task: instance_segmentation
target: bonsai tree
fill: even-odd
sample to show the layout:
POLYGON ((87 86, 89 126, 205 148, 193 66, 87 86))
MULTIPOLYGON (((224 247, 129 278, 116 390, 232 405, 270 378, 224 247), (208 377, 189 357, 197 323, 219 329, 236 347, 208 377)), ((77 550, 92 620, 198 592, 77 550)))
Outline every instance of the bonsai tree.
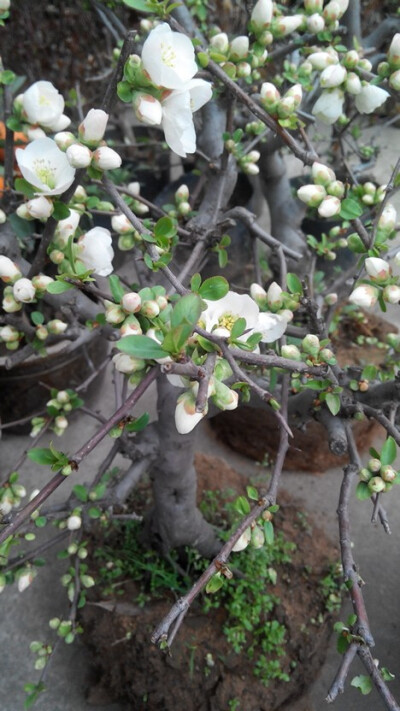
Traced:
MULTIPOLYGON (((172 549, 190 545, 210 561, 207 569, 156 628, 151 641, 170 646, 193 600, 203 589, 216 590, 228 576, 231 553, 264 543, 279 497, 279 481, 292 435, 292 414, 305 423, 315 417, 324 425, 331 452, 349 455, 339 493, 339 534, 344 580, 355 611, 350 626, 341 628, 343 658, 327 699, 332 702, 342 689, 354 656, 359 656, 388 709, 399 708, 371 654, 373 641, 350 540, 349 502, 355 478, 358 498, 372 501, 373 515, 388 530, 384 496, 400 478, 393 465, 400 437, 396 416, 398 397, 397 365, 400 339, 396 333, 387 338, 384 367, 341 368, 330 340, 331 325, 341 311, 400 303, 397 247, 390 245, 396 233, 397 213, 390 199, 399 185, 399 159, 395 156, 384 186, 369 179, 373 148, 362 144, 363 129, 392 106, 400 87, 399 15, 388 16, 371 35, 361 27, 359 2, 307 0, 293 9, 268 0, 258 0, 249 12, 240 7, 240 26, 221 27, 224 18, 201 2, 181 4, 136 0, 123 0, 123 6, 135 9, 121 45, 114 49, 103 100, 88 106, 79 95, 69 108, 54 84, 41 77, 28 84, 5 65, 1 73, 4 121, 0 269, 3 294, 0 335, 7 370, 31 358, 42 358, 55 343, 67 347, 85 334, 111 343, 111 353, 93 370, 102 371, 111 359, 116 391, 115 414, 101 419, 96 433, 68 456, 58 445, 40 446, 40 439, 50 429, 61 438, 71 417, 94 415, 79 396, 89 382, 52 389, 31 419, 33 441, 27 457, 55 472, 40 491, 27 491, 17 478, 22 459, 1 483, 0 588, 15 581, 22 592, 36 576, 34 543, 26 548, 17 566, 10 556, 15 544, 22 544, 50 495, 70 476, 76 480, 74 494, 59 511, 60 528, 78 533, 88 515, 88 500, 96 500, 95 516, 111 517, 142 473, 150 470, 155 502, 145 521, 147 543, 167 555, 172 549), (197 423, 219 411, 239 408, 244 401, 273 412, 280 432, 276 457, 262 492, 250 491, 240 522, 224 546, 196 505, 196 473, 193 465, 197 423), (353 418, 374 418, 387 430, 387 440, 363 468, 351 427, 353 418), (85 494, 79 481, 85 458, 107 435, 113 437, 106 462, 85 494), (157 423, 129 414, 153 382, 157 382, 157 423), (140 176, 139 159, 149 172, 165 164, 163 192, 158 197, 140 176), (101 481, 119 451, 133 462, 122 480, 101 481), (295 190, 289 183, 287 156, 298 157, 310 173, 295 190), (131 144, 138 180, 127 182, 118 141, 131 144), (326 223, 320 238, 305 235, 300 226, 305 213, 326 223), (267 200, 271 225, 269 232, 255 218, 257 194, 267 200), (179 164, 181 177, 173 181, 168 162, 179 164), (343 267, 331 270, 336 257, 343 267), (116 120, 124 105, 124 122, 116 120)), ((120 5, 94 3, 112 37, 121 30, 120 5)), ((67 587, 74 613, 85 588, 94 583, 77 561, 79 573, 67 587)), ((8 0, 0 0, 4 33, 14 9, 8 0)), ((78 625, 75 616, 66 633, 72 641, 78 625)))

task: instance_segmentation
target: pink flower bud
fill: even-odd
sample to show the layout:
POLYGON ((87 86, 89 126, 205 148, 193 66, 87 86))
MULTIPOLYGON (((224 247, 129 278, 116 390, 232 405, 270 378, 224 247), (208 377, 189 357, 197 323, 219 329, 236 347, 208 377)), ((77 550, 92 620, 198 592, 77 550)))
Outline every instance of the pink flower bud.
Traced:
POLYGON ((122 298, 121 304, 124 310, 129 313, 135 313, 141 310, 141 298, 139 294, 135 292, 130 292, 125 294, 122 298))
POLYGON ((365 308, 369 308, 375 305, 377 301, 379 292, 376 288, 371 285, 363 284, 359 286, 350 294, 349 299, 350 302, 360 307, 365 308))
POLYGON ((400 301, 400 286, 395 285, 389 285, 384 288, 383 293, 383 299, 387 302, 393 304, 398 304, 400 301))
POLYGON ((133 101, 133 109, 138 120, 147 125, 153 126, 156 125, 160 125, 162 120, 163 114, 161 103, 154 97, 149 94, 138 92, 133 101))
POLYGON ((391 274, 391 270, 388 262, 380 258, 372 257, 368 257, 365 261, 365 268, 367 272, 371 279, 378 281, 383 281, 387 279, 391 274))

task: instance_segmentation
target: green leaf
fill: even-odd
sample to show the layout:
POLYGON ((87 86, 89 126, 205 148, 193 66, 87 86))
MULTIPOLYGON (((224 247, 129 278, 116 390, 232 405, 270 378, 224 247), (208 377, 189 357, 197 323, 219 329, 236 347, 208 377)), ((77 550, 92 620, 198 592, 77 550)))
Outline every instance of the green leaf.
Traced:
POLYGON ((382 677, 384 680, 385 681, 390 681, 394 679, 395 677, 395 675, 390 672, 386 667, 382 667, 381 670, 382 677))
POLYGON ((192 277, 191 279, 190 286, 192 291, 197 293, 201 284, 201 276, 199 273, 195 273, 192 277))
POLYGON ((35 190, 33 186, 27 181, 23 178, 15 178, 15 189, 19 192, 23 193, 29 200, 35 197, 35 190))
POLYGON ((9 70, 4 70, 0 72, 0 82, 3 84, 8 85, 12 84, 16 77, 15 73, 13 71, 9 70))
POLYGON ((109 285, 112 296, 115 302, 119 304, 124 296, 125 292, 118 276, 116 275, 111 275, 109 278, 109 285))
POLYGON ((164 338, 163 343, 163 349, 168 353, 175 355, 179 354, 186 343, 191 334, 193 330, 193 326, 189 325, 182 324, 182 325, 172 329, 168 331, 164 338))
POLYGON ((74 288, 74 286, 73 285, 63 281, 59 280, 47 284, 46 291, 52 294, 61 294, 69 290, 74 288))
POLYGON ((120 81, 117 86, 117 93, 122 102, 129 103, 132 101, 133 95, 133 89, 130 83, 126 81, 120 81))
POLYGON ((44 465, 50 465, 54 463, 57 459, 51 450, 47 448, 33 448, 28 451, 27 455, 29 459, 39 464, 44 465))
POLYGON ((140 432, 146 427, 148 423, 150 418, 149 413, 145 412, 133 422, 128 423, 125 428, 129 432, 140 432))
POLYGON ((220 276, 215 276, 207 279, 202 283, 199 289, 199 294, 203 299, 212 301, 221 299, 228 293, 229 289, 229 285, 227 281, 224 277, 220 276))
POLYGON ((8 221, 11 225, 11 226, 17 237, 23 240, 29 237, 33 234, 35 230, 34 221, 28 221, 21 218, 15 213, 13 213, 8 216, 8 221))
POLYGON ((44 320, 44 316, 41 312, 37 311, 35 311, 31 313, 31 319, 33 324, 35 325, 39 325, 43 324, 44 320))
POLYGON ((70 214, 70 210, 66 204, 61 201, 57 201, 55 202, 54 203, 54 210, 52 216, 55 220, 59 221, 68 218, 70 214))
POLYGON ((381 464, 384 466, 390 464, 392 464, 396 457, 397 451, 396 443, 393 437, 389 436, 386 440, 382 448, 380 456, 381 464))
POLYGON ((368 486, 366 482, 359 482, 356 489, 356 497, 360 500, 362 501, 370 498, 371 496, 371 491, 368 486))
POLYGON ((119 350, 132 356, 144 359, 150 359, 165 358, 165 352, 157 342, 150 338, 144 335, 129 335, 131 336, 126 336, 119 340, 115 345, 119 350))
POLYGON ((98 519, 101 515, 101 509, 100 509, 97 507, 90 507, 88 511, 88 514, 90 518, 94 519, 98 519))
POLYGON ((214 593, 218 591, 223 585, 224 580, 222 575, 219 571, 217 573, 213 575, 207 584, 205 589, 206 593, 214 593))
POLYGON ((251 486, 247 486, 246 489, 246 491, 248 498, 253 500, 258 501, 259 497, 259 496, 258 492, 256 488, 251 486))
POLYGON ((287 286, 289 291, 294 294, 302 294, 303 290, 302 285, 300 280, 296 275, 292 273, 288 273, 287 276, 287 286))
POLYGON ((176 225, 175 221, 171 218, 166 216, 159 219, 156 224, 154 230, 154 234, 156 239, 160 239, 165 238, 169 239, 175 236, 176 232, 176 225))
POLYGON ((73 487, 73 493, 80 501, 84 503, 87 502, 88 498, 88 494, 87 487, 83 485, 79 484, 78 484, 73 487))
POLYGON ((351 198, 346 198, 341 202, 341 206, 340 217, 345 220, 350 220, 355 219, 359 217, 363 214, 363 208, 358 201, 351 198))
POLYGON ((139 12, 145 13, 149 13, 152 12, 146 0, 122 0, 123 3, 127 6, 139 12))
POLYGON ((240 496, 235 500, 234 505, 234 507, 237 512, 242 515, 247 515, 250 511, 251 510, 249 502, 244 496, 240 496))
POLYGON ((268 545, 273 545, 274 541, 274 530, 273 525, 271 521, 265 521, 264 524, 264 531, 266 543, 268 545))
POLYGON ((345 635, 341 634, 340 634, 337 640, 337 650, 339 654, 344 654, 347 650, 349 646, 349 642, 347 637, 345 635))
POLYGON ((331 393, 327 393, 325 400, 327 406, 330 411, 334 416, 337 415, 341 407, 341 403, 339 395, 331 393))
POLYGON ((359 689, 364 696, 370 693, 372 689, 372 681, 370 677, 365 675, 360 675, 353 678, 351 682, 351 686, 359 689))
POLYGON ((202 303, 200 297, 196 294, 190 293, 181 297, 176 303, 171 314, 171 326, 174 328, 183 325, 189 325, 194 327, 198 321, 200 317, 202 309, 202 303))
POLYGON ((231 330, 230 339, 234 340, 238 338, 242 335, 246 328, 246 322, 245 318, 239 317, 235 322, 231 330))
POLYGON ((368 365, 363 368, 363 370, 361 376, 362 381, 363 380, 367 380, 371 381, 375 379, 377 376, 378 368, 374 365, 368 365))

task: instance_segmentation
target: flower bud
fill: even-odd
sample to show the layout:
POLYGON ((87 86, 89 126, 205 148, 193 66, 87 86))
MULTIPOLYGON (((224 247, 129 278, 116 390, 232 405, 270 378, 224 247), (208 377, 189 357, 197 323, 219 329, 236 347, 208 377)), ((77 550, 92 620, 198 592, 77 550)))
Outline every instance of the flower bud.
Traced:
POLYGON ((59 403, 64 404, 68 403, 70 400, 70 396, 68 392, 66 391, 59 391, 57 394, 57 395, 56 399, 59 403))
POLYGON ((47 327, 50 334, 60 335, 66 331, 68 327, 68 323, 61 321, 63 320, 57 319, 53 319, 47 323, 47 327))
POLYGON ((311 171, 313 180, 317 184, 326 186, 336 179, 335 173, 332 169, 327 166, 323 164, 318 162, 313 162, 311 171))
POLYGON ((343 197, 345 193, 345 187, 342 181, 338 180, 335 180, 326 187, 327 193, 332 196, 339 198, 343 198, 343 197))
POLYGON ((68 147, 75 143, 76 143, 76 138, 73 133, 64 131, 55 134, 54 139, 57 145, 61 150, 66 151, 68 147))
POLYGON ((283 305, 282 294, 282 290, 280 286, 276 282, 272 282, 269 287, 267 293, 267 301, 272 311, 276 311, 280 309, 283 305))
POLYGON ((6 292, 7 286, 3 294, 2 306, 3 310, 7 313, 15 313, 22 309, 22 303, 15 300, 12 291, 12 287, 10 292, 6 292))
POLYGON ((385 483, 381 476, 376 476, 371 478, 368 482, 368 486, 371 492, 374 493, 378 493, 382 492, 385 488, 385 483))
POLYGON ((110 302, 106 300, 105 303, 106 308, 105 317, 106 321, 111 324, 116 325, 122 322, 125 318, 125 314, 120 305, 110 302))
POLYGON ((68 427, 68 421, 66 417, 62 415, 55 417, 55 427, 59 430, 65 431, 64 430, 68 427))
POLYGON ((338 300, 338 295, 335 293, 330 293, 326 295, 324 299, 325 303, 329 306, 332 306, 336 304, 338 300))
POLYGON ((109 116, 106 112, 100 109, 90 109, 83 122, 79 125, 78 130, 81 140, 91 145, 96 145, 103 139, 109 116))
POLYGON ((286 344, 281 347, 281 356, 288 359, 298 361, 302 361, 301 353, 299 349, 296 345, 292 344, 286 344))
POLYGON ((377 301, 379 293, 377 289, 369 284, 363 284, 359 286, 350 294, 349 299, 350 302, 360 307, 365 308, 369 308, 375 305, 377 301))
POLYGON ((391 268, 387 261, 380 258, 372 257, 368 257, 365 261, 365 268, 367 273, 371 279, 378 282, 383 281, 390 277, 391 273, 391 268))
POLYGON ((133 101, 133 109, 138 120, 147 125, 153 126, 161 124, 163 113, 161 103, 154 97, 149 94, 147 94, 140 92, 136 92, 133 101))
POLYGON ((392 74, 391 75, 389 81, 390 86, 396 91, 400 91, 400 69, 399 69, 392 74))
POLYGON ((395 304, 399 303, 400 299, 400 286, 394 285, 395 284, 384 287, 386 288, 383 291, 383 297, 384 301, 389 302, 387 303, 395 304))
MULTIPOLYGON (((368 483, 369 481, 372 477, 372 470, 371 472, 369 468, 362 468, 359 473, 360 480, 368 483)), ((380 461, 379 464, 380 466, 380 461)))
POLYGON ((326 51, 318 51, 311 54, 307 57, 307 61, 311 64, 313 68, 319 71, 323 70, 330 65, 334 65, 338 64, 339 59, 337 54, 332 54, 326 51))
POLYGON ((49 284, 54 282, 53 278, 43 274, 40 274, 33 277, 32 278, 32 283, 36 291, 38 291, 45 292, 49 284))
POLYGON ((325 188, 321 185, 308 184, 301 187, 297 190, 297 195, 300 200, 305 203, 310 207, 318 207, 326 196, 326 192, 325 188))
POLYGON ((355 50, 349 50, 344 57, 342 61, 344 65, 347 69, 354 69, 357 65, 360 59, 359 53, 355 50))
POLYGON ((55 264, 61 264, 65 258, 65 257, 64 253, 60 250, 52 250, 49 255, 50 260, 55 264))
POLYGON ((261 86, 260 92, 260 96, 261 102, 265 108, 269 109, 275 107, 280 98, 280 94, 279 90, 275 86, 275 85, 269 82, 264 82, 261 86))
POLYGON ((387 58, 391 68, 396 69, 400 69, 400 33, 396 33, 392 40, 387 54, 387 58))
POLYGON ((251 544, 253 548, 258 549, 262 547, 264 545, 265 541, 265 537, 264 532, 260 527, 256 525, 253 529, 251 535, 251 544))
POLYGON ((13 290, 14 298, 18 301, 25 303, 30 303, 35 300, 35 295, 36 291, 31 280, 27 278, 21 278, 14 283, 13 290))
POLYGON ((300 105, 302 101, 303 95, 302 87, 301 84, 296 84, 289 88, 289 89, 286 93, 284 97, 284 98, 289 97, 293 98, 294 100, 294 106, 296 110, 300 105))
POLYGON ((396 477, 397 473, 392 466, 388 465, 383 465, 380 471, 380 475, 382 479, 386 482, 393 482, 396 477))
POLYGON ((376 458, 371 458, 368 462, 368 468, 371 472, 376 473, 380 471, 381 467, 381 463, 380 459, 376 458))
POLYGON ((210 40, 210 46, 218 52, 222 54, 227 54, 229 47, 229 40, 227 34, 222 32, 213 36, 210 40))
POLYGON ((72 531, 74 530, 78 530, 82 525, 82 520, 80 516, 76 514, 72 514, 67 520, 67 528, 72 531))
POLYGON ((33 581, 36 574, 35 570, 30 568, 31 569, 26 569, 22 571, 17 574, 17 578, 18 582, 17 583, 18 591, 21 592, 28 588, 33 581))
POLYGON ((135 313, 141 310, 141 298, 139 294, 135 292, 130 292, 123 295, 121 303, 122 307, 126 312, 131 313, 135 313))
POLYGON ((8 326, 0 327, 0 337, 2 341, 6 343, 11 343, 19 341, 19 331, 12 326, 8 326))
POLYGON ((143 359, 134 357, 124 353, 119 353, 113 356, 112 360, 116 369, 117 370, 125 374, 130 374, 142 370, 146 367, 146 361, 143 359))
POLYGON ((113 215, 111 219, 111 225, 113 230, 119 234, 124 234, 129 233, 134 231, 134 228, 132 224, 128 219, 125 214, 121 213, 122 214, 113 215))
POLYGON ((101 146, 93 153, 93 157, 92 162, 95 167, 101 170, 110 170, 115 169, 120 167, 122 162, 120 155, 115 151, 107 146, 101 146))
POLYGON ((219 409, 224 410, 232 410, 238 408, 238 395, 237 391, 231 389, 223 383, 217 380, 216 379, 214 383, 215 389, 215 394, 213 397, 213 402, 219 409))
POLYGON ((251 527, 247 528, 239 538, 232 548, 232 552, 239 552, 245 549, 249 544, 251 540, 251 527))
POLYGON ((357 74, 353 72, 349 72, 347 76, 345 84, 345 90, 352 95, 356 95, 360 93, 362 88, 361 82, 357 74))
POLYGON ((272 0, 258 0, 255 5, 252 11, 250 19, 252 28, 258 33, 260 32, 270 25, 273 15, 273 10, 274 8, 272 0))
POLYGON ((71 166, 78 169, 87 167, 90 165, 92 158, 92 153, 90 149, 86 146, 79 143, 74 143, 67 148, 66 153, 67 158, 71 166))
POLYGON ((140 234, 135 231, 130 233, 126 233, 120 236, 118 240, 118 246, 119 250, 124 251, 128 251, 132 249, 135 245, 137 239, 140 234))
POLYGON ((304 0, 304 7, 307 13, 313 13, 318 12, 316 13, 322 12, 324 0, 304 0))
POLYGON ((307 18, 307 28, 310 33, 316 34, 324 30, 325 26, 325 21, 323 17, 318 13, 314 13, 314 14, 307 18))
POLYGON ((28 201, 25 205, 25 207, 31 217, 37 219, 46 220, 50 217, 53 212, 54 208, 52 201, 44 196, 39 196, 28 201))
POLYGON ((304 352, 315 357, 319 353, 320 345, 319 337, 313 334, 308 334, 302 341, 302 348, 304 352))
POLYGON ((275 26, 276 32, 277 37, 283 37, 297 30, 302 24, 304 20, 304 16, 300 14, 295 14, 295 15, 283 17, 278 18, 275 26))
POLYGON ((160 308, 155 300, 149 300, 142 302, 141 310, 141 314, 146 317, 151 319, 157 317, 160 312, 160 308))
POLYGON ((320 84, 322 88, 334 88, 340 86, 345 80, 347 76, 347 71, 342 65, 338 64, 334 64, 326 67, 322 72, 320 76, 320 84))
POLYGON ((37 338, 42 341, 45 341, 49 335, 46 326, 42 325, 38 325, 36 329, 36 338, 37 338))
POLYGON ((204 412, 196 412, 196 401, 194 396, 191 391, 187 391, 178 396, 175 412, 175 423, 177 431, 182 435, 190 433, 207 413, 208 408, 207 403, 204 412))
POLYGON ((262 286, 256 283, 252 283, 250 287, 250 294, 252 299, 261 307, 265 305, 267 300, 267 293, 262 286))
POLYGON ((397 218, 397 213, 395 208, 391 203, 387 203, 384 208, 378 222, 378 229, 389 233, 393 231, 395 227, 397 218))
POLYGON ((120 328, 120 334, 122 338, 129 335, 142 335, 142 330, 138 321, 132 314, 124 322, 120 328))
POLYGON ((231 59, 235 61, 246 58, 248 54, 249 50, 249 38, 246 36, 239 36, 234 38, 230 44, 230 50, 229 55, 231 59))
POLYGON ((11 284, 20 279, 22 275, 19 269, 15 263, 10 259, 6 256, 0 254, 0 277, 3 282, 11 284))
POLYGON ((328 218, 336 215, 340 213, 341 207, 341 202, 339 198, 329 195, 321 202, 318 208, 318 212, 321 217, 328 218))

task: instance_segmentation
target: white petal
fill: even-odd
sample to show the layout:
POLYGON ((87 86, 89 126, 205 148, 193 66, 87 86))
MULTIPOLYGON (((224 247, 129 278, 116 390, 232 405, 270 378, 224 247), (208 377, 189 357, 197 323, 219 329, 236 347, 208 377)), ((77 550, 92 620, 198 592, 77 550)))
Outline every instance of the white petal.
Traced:
POLYGON ((150 33, 143 46, 142 55, 142 66, 155 84, 172 89, 182 88, 197 72, 197 66, 194 56, 194 48, 189 38, 182 34, 172 31, 167 23, 161 23, 150 33))
POLYGON ((166 141, 172 150, 182 157, 186 157, 186 153, 194 153, 196 149, 196 137, 190 104, 190 96, 189 92, 178 92, 170 95, 163 103, 163 116, 162 125, 165 135, 166 141))
POLYGON ((266 313, 260 313, 259 316, 258 323, 255 327, 254 330, 262 333, 262 342, 271 343, 282 337, 287 327, 287 321, 278 314, 266 313))

